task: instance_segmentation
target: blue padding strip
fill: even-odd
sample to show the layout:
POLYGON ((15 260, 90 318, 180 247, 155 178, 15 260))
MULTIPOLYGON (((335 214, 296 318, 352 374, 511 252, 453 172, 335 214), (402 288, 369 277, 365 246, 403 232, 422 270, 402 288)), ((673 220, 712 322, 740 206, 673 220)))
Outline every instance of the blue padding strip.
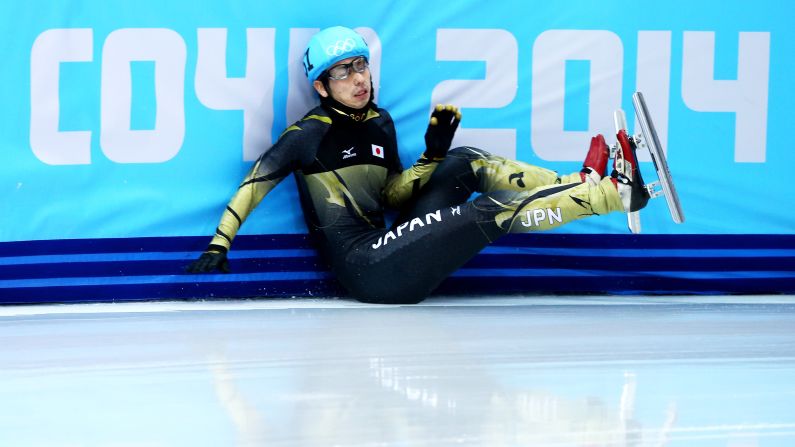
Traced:
MULTIPOLYGON (((9 279, 23 279, 69 277, 112 277, 164 275, 186 275, 185 267, 190 263, 186 261, 145 261, 141 262, 111 262, 89 263, 67 263, 47 265, 0 266, 0 280, 9 279)), ((267 259, 234 260, 230 263, 233 273, 282 272, 319 271, 327 270, 316 258, 265 258, 267 259)))
POLYGON ((703 249, 698 248, 688 249, 679 248, 663 249, 651 249, 643 248, 621 249, 601 248, 597 250, 593 249, 540 247, 520 247, 488 246, 480 253, 497 255, 516 254, 533 254, 561 256, 594 257, 638 257, 643 258, 666 257, 682 257, 699 258, 722 257, 795 257, 795 249, 769 249, 745 248, 703 249))
MULTIPOLYGON (((597 257, 551 256, 536 254, 479 254, 465 264, 465 269, 492 269, 500 276, 518 276, 523 271, 553 269, 569 269, 573 272, 579 271, 624 272, 645 271, 714 272, 735 271, 762 271, 795 272, 795 257, 719 258, 685 258, 663 257, 640 259, 636 257, 619 258, 597 257)), ((194 259, 182 257, 174 260, 152 260, 89 262, 72 262, 64 255, 62 262, 43 264, 24 263, 17 265, 0 265, 0 280, 90 277, 116 277, 185 275, 184 268, 194 259)), ((267 252, 264 257, 248 257, 230 260, 233 273, 325 271, 327 269, 318 256, 279 257, 267 252)))
MULTIPOLYGON (((661 257, 692 258, 698 259, 725 258, 795 257, 795 250, 791 249, 673 249, 669 250, 659 249, 602 249, 598 250, 566 249, 523 247, 486 247, 480 255, 530 255, 586 258, 606 258, 627 257, 651 259, 661 257)), ((176 260, 189 262, 198 257, 198 252, 135 252, 131 253, 67 254, 0 257, 0 266, 9 265, 18 265, 99 262, 176 260)), ((273 250, 234 250, 229 253, 230 260, 242 259, 315 257, 317 252, 311 249, 277 249, 273 250)))
MULTIPOLYGON (((780 293, 791 294, 795 293, 795 281, 791 278, 700 279, 657 277, 639 277, 631 278, 608 276, 585 278, 533 277, 494 278, 500 285, 500 293, 506 294, 515 293, 527 294, 552 293, 604 293, 624 295, 635 294, 762 294, 780 293)), ((433 293, 437 294, 494 294, 494 284, 482 277, 455 277, 447 280, 433 293)))
MULTIPOLYGON (((564 277, 578 279, 586 277, 597 278, 604 277, 606 272, 602 270, 556 269, 512 269, 507 272, 503 269, 471 269, 463 268, 453 273, 452 277, 491 277, 495 278, 514 277, 534 277, 538 276, 545 277, 564 277)), ((748 278, 752 279, 763 278, 791 278, 795 279, 795 272, 763 271, 719 271, 699 272, 677 271, 623 271, 622 276, 626 278, 643 277, 654 277, 700 279, 737 279, 748 278)))
MULTIPOLYGON (((551 234, 508 234, 494 243, 491 247, 528 247, 566 249, 662 249, 795 249, 795 235, 788 234, 780 235, 636 235, 614 234, 551 234)), ((0 257, 26 255, 120 253, 149 252, 190 252, 199 253, 205 249, 211 238, 204 236, 175 236, 168 237, 68 240, 49 240, 0 242, 0 257)), ((309 237, 304 234, 278 234, 274 235, 239 235, 235 240, 234 250, 305 249, 313 249, 309 237)))
MULTIPOLYGON (((127 261, 147 261, 168 260, 191 261, 197 258, 201 252, 122 252, 118 253, 72 254, 17 256, 0 257, 0 265, 53 264, 65 262, 104 262, 127 261)), ((308 257, 317 255, 316 250, 306 249, 277 249, 273 250, 234 250, 229 253, 229 260, 238 259, 296 257, 308 257)))
POLYGON ((657 271, 661 270, 682 271, 719 271, 732 270, 747 271, 774 270, 782 271, 795 270, 795 257, 753 258, 737 258, 727 257, 705 258, 667 257, 658 257, 643 259, 638 258, 557 256, 533 255, 493 255, 481 254, 466 263, 465 267, 474 268, 496 268, 505 269, 528 268, 571 268, 579 270, 589 269, 611 271, 635 271, 642 270, 657 271))
POLYGON ((117 285, 164 283, 175 284, 214 282, 239 282, 262 281, 309 280, 332 278, 331 273, 323 271, 312 271, 308 272, 273 272, 242 274, 197 274, 150 276, 87 277, 63 278, 4 280, 0 280, 0 288, 46 287, 59 286, 117 285))
MULTIPOLYGON (((72 286, 165 283, 176 284, 215 282, 240 282, 329 279, 333 277, 331 273, 326 271, 294 271, 292 272, 267 272, 240 274, 200 274, 141 276, 87 277, 74 277, 0 280, 0 289, 32 287, 72 286)), ((556 277, 581 279, 605 277, 607 273, 603 270, 554 269, 472 269, 463 268, 454 273, 452 277, 485 277, 496 278, 519 277, 556 277)), ((628 279, 639 277, 654 277, 700 279, 734 279, 791 278, 795 281, 795 272, 763 271, 716 271, 704 272, 662 271, 623 271, 620 276, 628 279)))
MULTIPOLYGON (((0 256, 62 254, 67 253, 76 254, 151 252, 163 252, 186 251, 201 253, 211 240, 206 236, 197 237, 175 236, 173 237, 124 238, 61 240, 18 241, 0 243, 0 256)), ((313 249, 307 235, 278 234, 258 236, 242 235, 235 238, 235 250, 244 249, 258 250, 263 249, 313 249)))
POLYGON ((607 248, 638 248, 649 249, 653 248, 668 249, 680 248, 691 249, 699 248, 703 249, 748 248, 795 249, 795 234, 767 235, 763 234, 703 235, 696 234, 680 235, 584 234, 549 234, 508 234, 491 245, 494 246, 525 247, 523 246, 580 249, 585 248, 601 250, 607 248))

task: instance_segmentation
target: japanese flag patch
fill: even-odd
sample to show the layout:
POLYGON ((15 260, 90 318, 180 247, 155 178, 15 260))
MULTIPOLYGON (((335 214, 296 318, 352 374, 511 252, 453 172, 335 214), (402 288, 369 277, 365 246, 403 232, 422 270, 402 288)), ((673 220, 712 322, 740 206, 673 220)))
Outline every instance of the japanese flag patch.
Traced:
POLYGON ((374 145, 376 144, 371 144, 372 148, 372 155, 383 159, 384 157, 384 150, 382 146, 374 145))

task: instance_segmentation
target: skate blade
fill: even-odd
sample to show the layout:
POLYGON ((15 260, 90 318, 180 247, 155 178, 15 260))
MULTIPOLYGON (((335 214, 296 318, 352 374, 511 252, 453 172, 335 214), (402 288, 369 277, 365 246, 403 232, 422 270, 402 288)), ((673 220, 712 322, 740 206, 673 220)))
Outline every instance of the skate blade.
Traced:
POLYGON ((680 224, 685 221, 685 216, 668 166, 667 161, 642 93, 637 91, 633 96, 633 103, 641 129, 641 133, 635 136, 636 147, 648 147, 659 181, 645 186, 653 198, 661 195, 655 191, 657 186, 661 187, 661 192, 665 197, 672 218, 675 223, 680 224))
MULTIPOLYGON (((651 199, 664 195, 673 221, 678 224, 683 223, 685 219, 683 210, 661 145, 643 96, 641 92, 635 92, 633 96, 633 104, 641 131, 630 138, 637 149, 645 148, 649 150, 658 180, 644 185, 651 199)), ((627 216, 629 229, 633 234, 641 233, 640 212, 629 212, 627 216)), ((617 134, 622 130, 627 131, 627 123, 626 116, 623 110, 619 109, 614 112, 614 123, 617 134)), ((618 142, 616 145, 610 148, 610 154, 613 158, 618 148, 618 142)))

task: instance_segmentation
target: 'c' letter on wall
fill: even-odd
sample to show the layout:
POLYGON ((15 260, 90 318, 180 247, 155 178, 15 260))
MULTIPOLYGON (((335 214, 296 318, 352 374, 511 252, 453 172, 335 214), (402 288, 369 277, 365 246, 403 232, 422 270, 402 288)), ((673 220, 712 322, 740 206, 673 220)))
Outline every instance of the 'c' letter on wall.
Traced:
POLYGON ((36 157, 45 163, 53 165, 66 165, 89 164, 91 160, 91 131, 59 131, 60 104, 59 97, 60 63, 65 62, 91 62, 93 57, 93 31, 89 27, 77 29, 50 29, 39 35, 34 42, 31 53, 31 96, 30 141, 31 148, 36 157))

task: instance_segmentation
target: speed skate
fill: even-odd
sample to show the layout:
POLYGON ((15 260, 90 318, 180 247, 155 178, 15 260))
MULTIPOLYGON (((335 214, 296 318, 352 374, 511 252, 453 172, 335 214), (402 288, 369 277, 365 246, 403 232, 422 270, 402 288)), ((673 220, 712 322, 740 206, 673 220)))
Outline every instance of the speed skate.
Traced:
MULTIPOLYGON (((635 92, 633 96, 633 104, 641 131, 628 138, 633 150, 647 148, 649 152, 654 165, 658 180, 647 184, 643 184, 651 199, 664 195, 673 221, 677 223, 683 223, 685 219, 681 204, 666 160, 665 154, 661 145, 643 96, 641 92, 635 92)), ((615 110, 614 117, 616 134, 624 133, 628 135, 626 116, 623 110, 615 110)), ((633 233, 637 234, 641 232, 640 211, 627 212, 629 229, 633 233)), ((615 157, 616 153, 621 150, 618 142, 610 148, 611 157, 615 157)), ((639 175, 638 181, 642 181, 642 176, 639 175)), ((640 165, 637 172, 640 173, 640 165)))

